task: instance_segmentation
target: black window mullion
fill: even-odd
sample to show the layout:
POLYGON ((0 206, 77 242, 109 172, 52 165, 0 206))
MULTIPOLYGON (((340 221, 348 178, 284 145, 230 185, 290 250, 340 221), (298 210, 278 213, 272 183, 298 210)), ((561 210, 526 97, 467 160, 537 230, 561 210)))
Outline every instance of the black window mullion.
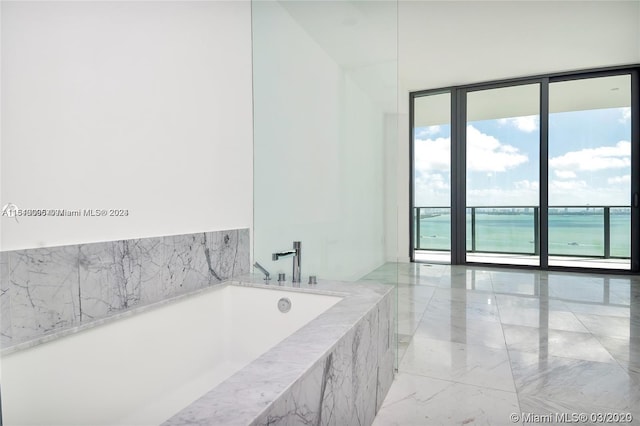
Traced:
POLYGON ((640 182, 640 74, 640 69, 636 69, 631 74, 631 124, 632 128, 631 141, 631 177, 631 243, 631 270, 634 272, 640 272, 640 182))
POLYGON ((451 153, 451 264, 454 265, 466 264, 466 90, 453 90, 452 95, 451 116, 452 126, 451 153))
POLYGON ((413 93, 410 94, 409 115, 410 143, 409 150, 409 190, 410 192, 409 196, 410 200, 409 217, 409 255, 411 263, 415 261, 414 221, 414 209, 415 205, 414 190, 414 152, 415 148, 414 131, 415 120, 414 116, 415 110, 415 103, 416 95, 413 93))
POLYGON ((549 251, 548 242, 548 195, 549 191, 548 186, 549 181, 548 166, 549 161, 548 157, 549 149, 548 139, 549 131, 549 78, 542 78, 540 85, 540 136, 539 159, 540 163, 539 194, 539 207, 540 211, 539 218, 539 244, 540 250, 539 259, 540 269, 548 269, 548 255, 549 251))

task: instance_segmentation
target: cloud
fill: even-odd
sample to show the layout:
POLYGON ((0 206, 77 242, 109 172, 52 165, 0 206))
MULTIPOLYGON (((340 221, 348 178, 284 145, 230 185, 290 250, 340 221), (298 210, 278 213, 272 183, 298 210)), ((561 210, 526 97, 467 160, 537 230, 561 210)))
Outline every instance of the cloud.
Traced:
POLYGON ((631 178, 630 173, 626 175, 613 177, 607 179, 608 184, 627 184, 631 182, 631 178))
POLYGON ((631 120, 631 107, 622 107, 624 108, 620 108, 622 115, 622 116, 618 121, 623 124, 631 120))
POLYGON ((616 168, 621 168, 630 167, 631 144, 627 141, 620 141, 614 146, 606 146, 595 148, 589 148, 577 151, 572 151, 560 156, 549 159, 549 164, 551 168, 562 171, 593 171, 616 168))
MULTIPOLYGON (((518 148, 502 143, 494 137, 481 132, 469 124, 467 128, 467 163, 470 171, 479 172, 503 172, 518 166, 528 161, 528 157, 520 152, 518 148)), ((450 171, 450 138, 437 138, 435 139, 416 139, 415 144, 415 155, 414 159, 416 170, 425 172, 450 171)))
POLYGON ((531 116, 527 116, 508 118, 499 119, 498 122, 501 125, 507 125, 509 124, 514 126, 520 130, 525 132, 530 133, 538 129, 538 124, 539 118, 536 114, 531 116))
POLYGON ((559 190, 575 190, 585 188, 587 188, 587 184, 585 181, 581 180, 562 181, 558 181, 554 180, 549 182, 550 191, 559 190))
POLYGON ((502 144, 499 140, 492 136, 484 134, 474 127, 468 124, 467 129, 467 165, 471 171, 494 172, 503 172, 507 170, 518 166, 528 161, 528 157, 516 148, 510 145, 502 144))
POLYGON ((538 190, 539 186, 539 182, 535 181, 523 180, 515 182, 514 181, 514 185, 516 189, 521 190, 538 190))
POLYGON ((554 174, 555 174, 557 178, 564 179, 572 179, 577 177, 575 172, 568 170, 554 170, 554 174))
POLYGON ((430 136, 438 134, 441 130, 441 126, 437 125, 432 125, 434 126, 430 126, 416 129, 415 139, 419 139, 427 138, 430 136))
POLYGON ((421 172, 417 170, 416 174, 414 190, 415 194, 415 204, 418 206, 434 205, 445 206, 449 205, 450 201, 450 183, 448 174, 421 172))
POLYGON ((429 139, 423 140, 419 139, 415 141, 415 154, 414 158, 416 170, 425 171, 450 171, 450 138, 438 138, 436 139, 429 139))

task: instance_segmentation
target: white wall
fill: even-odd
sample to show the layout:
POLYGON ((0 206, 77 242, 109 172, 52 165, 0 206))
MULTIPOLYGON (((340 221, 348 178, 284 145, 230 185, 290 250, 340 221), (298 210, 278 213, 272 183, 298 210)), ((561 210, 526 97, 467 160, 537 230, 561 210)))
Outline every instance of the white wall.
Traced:
POLYGON ((414 91, 555 72, 640 63, 640 1, 471 1, 461 2, 439 1, 400 1, 398 6, 399 20, 399 79, 398 188, 398 245, 400 259, 409 259, 409 189, 407 184, 409 175, 409 92, 414 91))
POLYGON ((302 240, 302 261, 303 275, 315 274, 323 278, 356 279, 385 261, 384 223, 384 116, 381 108, 355 80, 351 72, 341 67, 277 2, 261 2, 253 3, 254 64, 255 222, 254 258, 273 273, 284 272, 291 278, 291 259, 271 261, 272 252, 290 249, 293 240, 302 240))
POLYGON ((249 1, 158 2, 2 2, 2 125, 0 206, 12 202, 21 208, 48 209, 128 209, 129 217, 60 217, 8 219, 0 217, 2 250, 6 250, 248 227, 252 226, 251 14, 249 1))

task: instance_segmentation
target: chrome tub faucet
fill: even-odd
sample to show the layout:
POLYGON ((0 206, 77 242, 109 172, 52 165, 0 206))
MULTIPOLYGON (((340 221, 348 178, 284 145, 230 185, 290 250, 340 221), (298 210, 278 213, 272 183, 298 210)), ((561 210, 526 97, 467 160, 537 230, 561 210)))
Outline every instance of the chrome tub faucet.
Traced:
POLYGON ((287 257, 293 255, 293 274, 292 283, 301 283, 301 241, 293 241, 293 249, 288 251, 273 253, 272 258, 273 261, 277 261, 282 257, 287 257))
POLYGON ((254 264, 254 268, 255 267, 261 271, 265 276, 264 280, 268 282, 270 279, 270 273, 261 265, 256 261, 254 264))

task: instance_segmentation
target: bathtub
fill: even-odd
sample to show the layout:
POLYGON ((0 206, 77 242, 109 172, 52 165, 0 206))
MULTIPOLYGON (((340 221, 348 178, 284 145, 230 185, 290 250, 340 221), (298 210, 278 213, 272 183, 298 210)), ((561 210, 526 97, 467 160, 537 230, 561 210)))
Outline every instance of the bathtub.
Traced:
POLYGON ((265 286, 259 278, 249 275, 242 280, 219 285, 153 305, 119 314, 115 317, 5 349, 0 360, 3 425, 149 425, 180 426, 188 425, 225 426, 314 424, 323 425, 371 424, 394 378, 395 346, 394 292, 392 287, 375 283, 345 283, 320 280, 317 285, 285 286, 265 286))
POLYGON ((42 344, 2 356, 2 412, 5 425, 155 425, 160 424, 235 373, 341 300, 340 296, 231 285, 224 285, 113 321, 42 344), (282 298, 290 300, 290 311, 282 313, 277 304, 282 298))

